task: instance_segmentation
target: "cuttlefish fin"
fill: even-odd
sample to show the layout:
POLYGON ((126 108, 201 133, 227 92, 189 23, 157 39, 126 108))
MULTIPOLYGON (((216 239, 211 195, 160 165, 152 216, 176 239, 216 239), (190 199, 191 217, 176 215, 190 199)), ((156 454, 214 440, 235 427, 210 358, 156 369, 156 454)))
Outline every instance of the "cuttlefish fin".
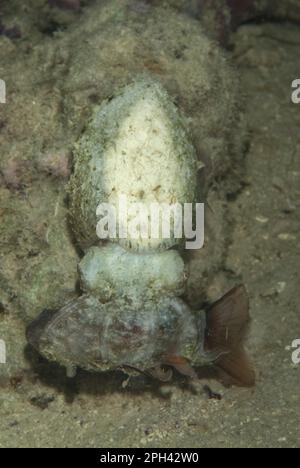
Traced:
POLYGON ((255 372, 252 364, 244 348, 244 342, 246 338, 250 321, 249 308, 249 299, 244 285, 240 285, 230 291, 218 301, 214 303, 206 315, 205 351, 209 354, 215 354, 214 364, 234 379, 235 383, 243 386, 252 387, 255 383, 255 372))
POLYGON ((241 347, 236 349, 232 352, 227 354, 222 355, 216 362, 216 366, 232 377, 233 381, 236 385, 241 385, 247 387, 253 387, 255 384, 255 372, 252 363, 251 363, 247 354, 243 347, 241 347))
POLYGON ((172 356, 168 356, 164 359, 164 363, 171 366, 176 369, 179 373, 190 378, 195 379, 197 378, 197 374, 191 366, 187 359, 183 357, 175 355, 170 355, 172 356))

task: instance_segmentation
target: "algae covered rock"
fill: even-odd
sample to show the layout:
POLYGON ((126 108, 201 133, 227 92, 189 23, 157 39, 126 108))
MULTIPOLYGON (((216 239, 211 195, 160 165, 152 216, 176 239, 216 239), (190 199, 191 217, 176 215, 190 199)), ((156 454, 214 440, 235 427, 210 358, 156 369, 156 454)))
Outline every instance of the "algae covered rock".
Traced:
MULTIPOLYGON (((241 127, 239 81, 226 55, 202 30, 201 23, 159 2, 151 3, 142 11, 137 11, 135 0, 92 2, 72 21, 50 34, 35 21, 30 23, 36 29, 28 37, 25 13, 19 16, 20 29, 25 33, 20 42, 1 37, 1 78, 7 82, 7 104, 1 107, 2 156, 0 162, 1 203, 1 247, 0 302, 7 313, 19 315, 27 321, 45 308, 52 308, 63 303, 65 296, 74 293, 76 286, 76 264, 80 260, 69 232, 65 201, 66 181, 52 178, 40 170, 47 155, 61 154, 72 149, 90 118, 121 88, 128 85, 145 72, 164 88, 181 113, 187 117, 187 142, 192 141, 197 158, 196 167, 206 164, 197 175, 197 188, 201 188, 199 201, 204 201, 207 195, 214 214, 211 226, 206 222, 206 243, 193 262, 189 278, 194 277, 190 289, 200 302, 205 295, 205 289, 213 274, 223 263, 227 230, 223 202, 227 186, 233 187, 232 173, 239 170, 244 135, 241 127), (214 179, 225 173, 226 177, 215 191, 214 179), (61 195, 57 211, 58 190, 61 195)), ((63 24, 62 12, 55 11, 56 24, 63 24)), ((43 22, 52 17, 47 14, 43 18, 43 22)))

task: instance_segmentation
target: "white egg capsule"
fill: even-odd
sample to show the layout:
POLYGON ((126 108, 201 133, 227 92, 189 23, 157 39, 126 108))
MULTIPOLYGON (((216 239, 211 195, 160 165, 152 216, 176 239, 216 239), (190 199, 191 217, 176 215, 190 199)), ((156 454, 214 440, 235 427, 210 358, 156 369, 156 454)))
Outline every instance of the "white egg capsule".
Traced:
POLYGON ((82 289, 98 297, 102 302, 106 302, 112 299, 125 296, 130 297, 143 297, 144 301, 149 298, 165 295, 179 296, 184 293, 185 285, 187 274, 183 260, 177 251, 173 250, 169 250, 152 254, 129 252, 118 245, 108 243, 107 245, 100 247, 95 246, 90 248, 79 264, 78 268, 81 280, 82 289))
POLYGON ((164 250, 182 242, 174 234, 174 226, 171 221, 170 235, 164 237, 161 228, 157 236, 152 236, 150 230, 147 235, 142 235, 141 228, 137 226, 137 237, 126 231, 125 236, 120 235, 120 199, 127 199, 127 224, 133 222, 136 215, 135 209, 130 210, 139 203, 151 213, 151 205, 172 206, 195 202, 196 197, 197 163, 196 154, 188 133, 186 123, 167 93, 157 81, 143 77, 125 88, 116 97, 97 108, 85 132, 76 146, 74 172, 69 184, 71 225, 76 238, 80 245, 85 248, 97 243, 98 239, 96 229, 98 220, 96 212, 100 204, 109 204, 116 208, 117 218, 115 237, 111 239, 126 248, 139 251, 164 250))

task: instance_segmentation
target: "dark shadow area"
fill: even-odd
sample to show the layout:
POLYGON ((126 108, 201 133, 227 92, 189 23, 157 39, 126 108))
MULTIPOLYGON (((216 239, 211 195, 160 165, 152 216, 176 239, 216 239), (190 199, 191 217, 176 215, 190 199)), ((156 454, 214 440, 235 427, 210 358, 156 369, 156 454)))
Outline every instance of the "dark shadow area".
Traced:
MULTIPOLYGON (((42 357, 29 345, 27 345, 24 352, 25 357, 31 367, 31 371, 26 377, 33 383, 39 382, 43 385, 56 391, 56 392, 64 394, 66 403, 72 404, 77 395, 82 394, 95 396, 126 392, 136 396, 150 393, 152 397, 164 400, 168 400, 171 396, 171 387, 176 386, 183 390, 191 393, 195 395, 198 393, 193 384, 193 380, 184 377, 175 371, 172 380, 166 384, 143 374, 129 375, 121 370, 106 372, 102 372, 97 374, 78 369, 75 378, 67 378, 65 369, 61 366, 55 363, 51 363, 42 357), (165 385, 170 391, 165 392, 161 390, 165 385)), ((227 383, 214 366, 207 365, 196 370, 199 380, 204 380, 204 393, 210 398, 206 388, 208 380, 218 380, 230 386, 229 379, 227 383)), ((213 393, 213 382, 211 386, 213 393)))

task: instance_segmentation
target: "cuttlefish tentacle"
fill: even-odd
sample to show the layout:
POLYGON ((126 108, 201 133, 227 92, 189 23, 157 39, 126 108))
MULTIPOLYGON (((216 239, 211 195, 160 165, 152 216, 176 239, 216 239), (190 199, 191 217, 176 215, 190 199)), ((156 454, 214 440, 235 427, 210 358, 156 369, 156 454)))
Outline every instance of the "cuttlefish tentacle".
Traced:
POLYGON ((162 365, 158 365, 154 367, 146 370, 146 374, 147 374, 161 381, 162 382, 168 382, 172 379, 173 375, 173 372, 171 368, 165 369, 162 365))
POLYGON ((143 374, 147 376, 151 376, 151 377, 161 381, 162 382, 167 382, 171 380, 173 375, 173 373, 172 369, 166 369, 161 366, 162 365, 157 365, 151 368, 146 369, 142 369, 137 367, 128 365, 124 365, 123 368, 143 374))
POLYGON ((198 377, 195 371, 191 366, 189 362, 186 358, 179 356, 175 355, 171 355, 164 358, 164 364, 171 366, 176 369, 179 373, 185 376, 189 377, 193 379, 197 379, 198 377))
POLYGON ((169 356, 165 356, 162 363, 150 368, 144 370, 139 368, 126 365, 125 367, 144 374, 152 377, 162 382, 168 382, 172 379, 173 375, 173 371, 171 367, 177 370, 180 374, 193 379, 197 379, 198 377, 195 371, 191 366, 187 359, 183 357, 175 355, 171 355, 169 356))

